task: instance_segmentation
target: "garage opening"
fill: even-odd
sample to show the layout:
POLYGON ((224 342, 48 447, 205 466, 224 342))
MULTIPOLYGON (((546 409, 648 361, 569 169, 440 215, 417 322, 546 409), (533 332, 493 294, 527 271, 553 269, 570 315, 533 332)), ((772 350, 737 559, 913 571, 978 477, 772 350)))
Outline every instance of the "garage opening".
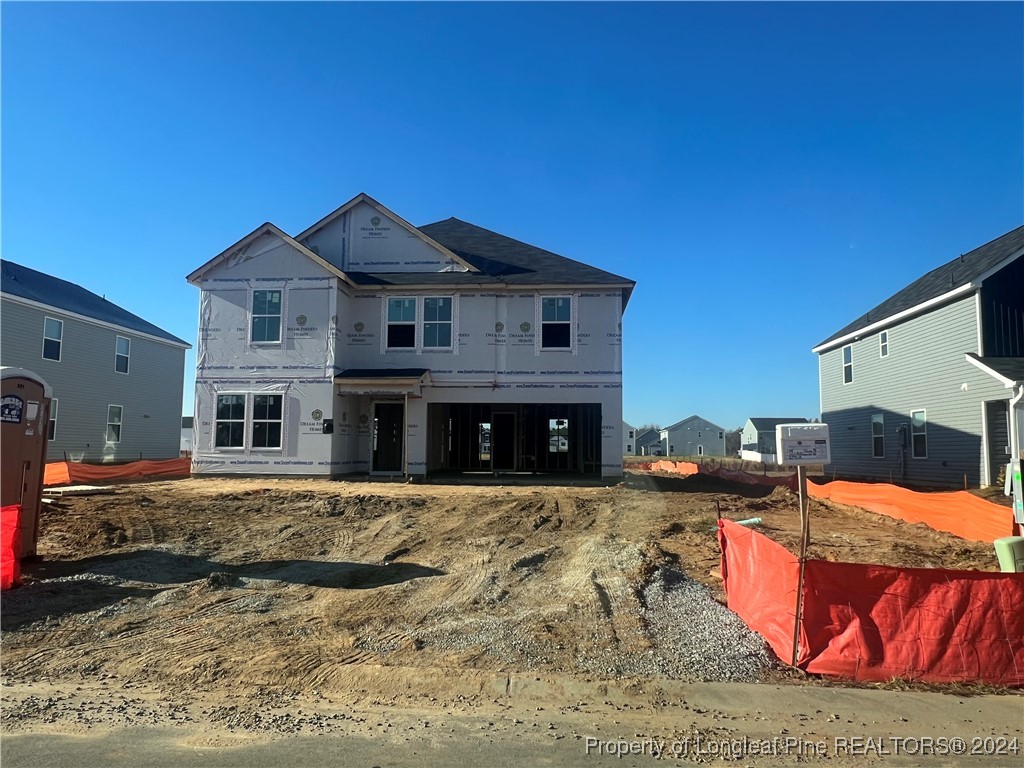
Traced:
POLYGON ((428 471, 562 472, 600 475, 601 441, 601 404, 511 404, 461 403, 456 404, 431 404, 428 409, 429 432, 433 436, 428 451, 428 471))

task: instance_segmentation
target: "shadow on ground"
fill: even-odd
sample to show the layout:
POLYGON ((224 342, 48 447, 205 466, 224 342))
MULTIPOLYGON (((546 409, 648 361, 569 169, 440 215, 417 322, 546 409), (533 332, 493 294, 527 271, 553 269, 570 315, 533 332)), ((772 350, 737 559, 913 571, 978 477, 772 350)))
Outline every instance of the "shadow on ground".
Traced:
POLYGON ((697 474, 685 476, 662 475, 627 471, 621 485, 638 490, 658 492, 687 493, 709 493, 728 494, 751 498, 763 498, 770 495, 774 490, 774 486, 741 483, 712 475, 697 474))

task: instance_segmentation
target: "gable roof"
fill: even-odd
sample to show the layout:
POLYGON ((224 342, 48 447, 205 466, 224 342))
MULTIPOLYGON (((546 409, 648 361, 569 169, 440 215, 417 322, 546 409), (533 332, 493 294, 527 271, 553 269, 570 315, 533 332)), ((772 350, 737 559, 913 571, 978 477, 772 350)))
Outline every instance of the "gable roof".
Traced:
POLYGON ((802 423, 810 423, 808 419, 803 417, 789 418, 777 418, 755 417, 750 417, 749 420, 756 431, 764 431, 773 430, 779 424, 802 423))
POLYGON ((723 428, 698 415, 695 414, 667 427, 662 428, 662 432, 670 431, 688 422, 695 420, 701 420, 712 427, 724 432, 723 428))
POLYGON ((635 285, 634 281, 452 217, 419 227, 422 231, 466 261, 481 273, 502 283, 515 286, 560 285, 603 285, 623 287, 627 301, 635 285))
POLYGON ((474 267, 460 258, 443 245, 434 240, 420 228, 414 226, 365 193, 360 193, 349 201, 333 211, 299 234, 295 239, 303 242, 310 236, 349 210, 361 203, 365 203, 392 220, 419 239, 437 250, 445 257, 461 264, 472 272, 474 267))
POLYGON ((69 313, 153 337, 189 349, 190 344, 136 315, 78 285, 30 268, 5 260, 0 260, 0 292, 69 313))
POLYGON ((195 284, 207 272, 227 260, 264 234, 273 234, 289 245, 327 270, 351 285, 354 285, 347 275, 338 268, 288 235, 269 221, 261 225, 187 276, 186 280, 190 283, 195 284))
POLYGON ((650 442, 660 441, 660 431, 650 428, 649 428, 637 433, 635 437, 635 442, 639 444, 642 443, 646 444, 650 440, 650 442), (654 440, 649 439, 654 437, 654 440))
POLYGON ((973 353, 965 353, 966 359, 977 367, 1000 381, 1007 388, 1019 386, 1024 382, 1024 357, 981 357, 973 353))
POLYGON ((811 351, 821 352, 845 340, 856 332, 886 324, 883 322, 918 309, 924 310, 932 302, 938 302, 945 296, 976 289, 983 279, 1017 258, 1024 252, 1024 226, 1021 226, 929 272, 820 343, 811 351))

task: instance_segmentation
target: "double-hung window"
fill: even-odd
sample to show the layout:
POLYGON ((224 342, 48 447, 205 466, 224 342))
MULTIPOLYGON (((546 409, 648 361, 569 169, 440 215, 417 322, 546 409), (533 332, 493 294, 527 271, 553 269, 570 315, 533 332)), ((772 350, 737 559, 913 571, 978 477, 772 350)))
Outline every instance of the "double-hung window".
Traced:
POLYGON ((57 431, 58 398, 52 398, 50 405, 48 423, 48 440, 52 441, 56 439, 57 431))
POLYGON ((843 370, 843 383, 845 384, 853 382, 852 345, 847 345, 842 348, 843 370))
POLYGON ((917 410, 911 412, 912 454, 912 458, 927 458, 927 422, 925 410, 917 410))
POLYGON ((542 304, 541 311, 541 349, 571 349, 571 297, 567 296, 549 297, 541 297, 542 304))
POLYGON ((256 343, 279 343, 281 339, 282 290, 254 290, 252 298, 252 313, 251 342, 256 343))
POLYGON ((215 448, 244 448, 245 429, 246 395, 242 394, 218 394, 216 407, 215 448))
POLYGON ((279 394, 256 394, 253 398, 252 441, 252 448, 281 448, 282 424, 282 410, 283 396, 279 394))
POLYGON ((47 360, 60 361, 61 357, 63 322, 53 318, 45 317, 44 324, 42 358, 47 360))
POLYGON ((871 419, 872 443, 872 454, 874 458, 885 458, 884 432, 884 414, 872 414, 871 419))
POLYGON ((107 423, 106 432, 106 443, 120 443, 122 432, 123 407, 119 405, 108 405, 107 423))
POLYGON ((889 354, 889 346, 888 331, 882 331, 879 335, 879 353, 881 358, 886 358, 889 354))
POLYGON ((117 336, 115 347, 115 371, 124 374, 129 374, 130 343, 130 339, 122 336, 117 336))
POLYGON ((389 298, 387 308, 387 336, 386 340, 388 349, 407 348, 415 348, 416 342, 416 298, 389 298))
POLYGON ((452 299, 448 297, 426 297, 424 301, 423 324, 423 339, 422 343, 424 348, 450 348, 452 344, 452 299))

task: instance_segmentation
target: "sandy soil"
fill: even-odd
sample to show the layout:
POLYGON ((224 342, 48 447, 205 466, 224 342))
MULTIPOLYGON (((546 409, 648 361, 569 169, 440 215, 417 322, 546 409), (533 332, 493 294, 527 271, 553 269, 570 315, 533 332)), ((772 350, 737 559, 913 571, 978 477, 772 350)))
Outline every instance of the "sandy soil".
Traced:
MULTIPOLYGON (((187 726, 193 746, 236 744, 238 739, 339 732, 384 739, 403 729, 418 733, 442 720, 472 740, 477 719, 510 738, 581 741, 592 733, 685 735, 822 734, 840 727, 894 733, 909 721, 891 710, 901 692, 829 689, 779 668, 758 687, 637 676, 629 660, 658 651, 644 621, 643 588, 659 568, 679 569, 720 595, 715 517, 764 519, 760 529, 790 547, 796 544, 799 518, 796 497, 789 490, 742 486, 714 478, 632 473, 618 487, 426 485, 261 479, 196 479, 117 486, 114 494, 65 498, 45 510, 40 537, 41 561, 26 568, 26 586, 2 595, 3 729, 8 736, 48 729, 63 733, 138 726, 187 726), (831 712, 828 703, 844 696, 881 696, 860 704, 871 712, 831 712), (774 707, 757 701, 794 695, 815 707, 774 707), (694 691, 719 705, 695 705, 694 691)), ((998 569, 991 547, 853 509, 812 500, 812 557, 934 567, 998 569)), ((1020 696, 976 696, 978 715, 989 720, 983 732, 1011 736, 1019 729, 1020 696)), ((914 692, 948 702, 914 707, 921 726, 945 733, 956 696, 914 692)))

